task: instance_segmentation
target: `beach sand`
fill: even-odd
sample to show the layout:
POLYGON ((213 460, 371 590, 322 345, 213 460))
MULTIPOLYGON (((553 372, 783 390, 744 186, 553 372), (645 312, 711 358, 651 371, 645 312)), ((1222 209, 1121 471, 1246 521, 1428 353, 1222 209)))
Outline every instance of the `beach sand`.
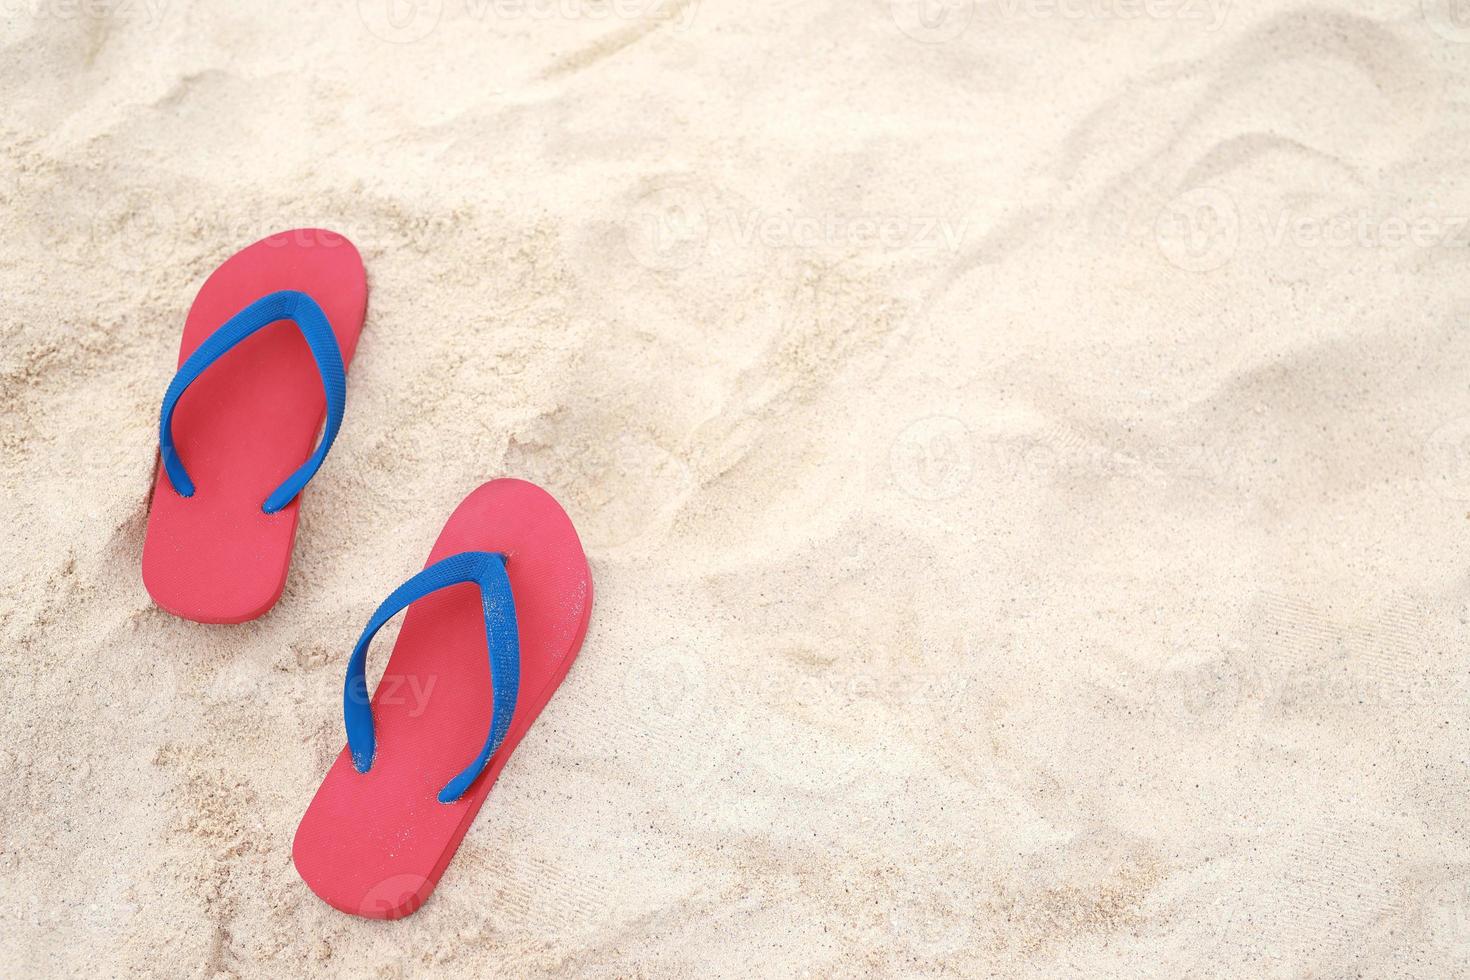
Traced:
POLYGON ((0 6, 0 462, 9 525, 0 540, 0 961, 7 976, 549 976, 1449 977, 1470 975, 1470 840, 1466 724, 1470 706, 1470 303, 1464 269, 1470 254, 1470 29, 1449 0, 1226 4, 1196 0, 721 2, 714 0, 460 0, 264 5, 174 0, 13 0, 0 6), (396 924, 346 917, 312 895, 291 867, 291 834, 343 737, 339 695, 347 652, 377 601, 418 567, 455 503, 499 475, 543 484, 578 524, 598 599, 579 661, 503 774, 428 905, 396 924), (162 399, 188 306, 207 273, 246 243, 300 225, 334 228, 360 246, 373 290, 340 438, 305 497, 293 568, 280 604, 249 625, 200 627, 153 607, 138 574, 162 399))

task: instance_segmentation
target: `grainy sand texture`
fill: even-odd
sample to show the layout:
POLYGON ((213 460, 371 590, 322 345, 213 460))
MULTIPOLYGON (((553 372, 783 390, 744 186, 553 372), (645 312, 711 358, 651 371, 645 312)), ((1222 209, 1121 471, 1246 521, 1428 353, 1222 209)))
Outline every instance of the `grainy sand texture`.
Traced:
POLYGON ((0 0, 0 459, 6 520, 0 546, 0 969, 7 977, 540 976, 1454 977, 1470 975, 1470 179, 1470 13, 1453 0, 1228 3, 1224 0, 374 0, 289 4, 170 0, 0 0), (564 503, 587 547, 598 598, 580 660, 510 763, 427 906, 396 924, 343 916, 308 892, 289 859, 295 826, 343 738, 339 693, 348 650, 379 599, 420 566, 446 516, 471 488, 498 475, 537 481, 564 503), (299 225, 339 230, 362 249, 373 289, 340 439, 305 497, 293 568, 281 603, 255 623, 207 628, 152 606, 138 573, 162 398, 189 303, 209 271, 250 241, 299 225))

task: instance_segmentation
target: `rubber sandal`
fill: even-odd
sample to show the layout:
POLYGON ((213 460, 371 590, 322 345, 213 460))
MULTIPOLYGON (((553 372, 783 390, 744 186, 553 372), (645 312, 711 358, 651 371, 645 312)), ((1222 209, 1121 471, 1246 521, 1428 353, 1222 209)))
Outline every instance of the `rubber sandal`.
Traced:
POLYGON ((364 322, 368 287, 361 257, 350 241, 326 230, 300 229, 265 238, 230 258, 205 281, 188 315, 181 345, 179 370, 165 393, 160 419, 160 462, 156 473, 143 552, 141 576, 156 604, 180 617, 207 623, 239 623, 259 616, 276 603, 284 588, 297 526, 301 490, 319 468, 340 428, 345 400, 345 374, 364 322))
POLYGON ((342 699, 348 743, 335 761, 305 813, 293 841, 293 858, 300 876, 316 894, 338 910, 370 918, 400 918, 417 910, 432 892, 509 757, 569 670, 586 632, 592 604, 591 572, 571 520, 547 492, 521 480, 501 479, 482 485, 459 505, 436 541, 425 569, 400 586, 376 610, 352 652, 342 699), (405 607, 409 608, 378 687, 369 706, 365 677, 367 647, 382 625, 405 607))

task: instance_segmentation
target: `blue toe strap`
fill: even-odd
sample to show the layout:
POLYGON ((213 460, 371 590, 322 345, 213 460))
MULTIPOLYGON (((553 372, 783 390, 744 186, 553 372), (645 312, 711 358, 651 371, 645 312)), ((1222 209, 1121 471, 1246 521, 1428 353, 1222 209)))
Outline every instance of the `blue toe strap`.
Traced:
POLYGON ((273 514, 293 501, 322 464, 341 425, 345 406, 345 369, 336 337, 324 312, 310 296, 302 292, 289 290, 268 294, 241 310, 210 335, 184 362, 167 389, 161 410, 159 445, 165 471, 174 490, 184 497, 192 497, 196 489, 176 450, 171 426, 177 402, 187 388, 213 363, 246 338, 266 326, 282 320, 291 320, 301 329, 321 375, 326 398, 327 420, 319 446, 308 460, 264 500, 262 510, 273 514))
POLYGON ((349 661, 344 692, 344 715, 349 747, 356 770, 366 772, 371 768, 375 753, 375 730, 365 676, 366 653, 372 638, 387 621, 411 603, 442 588, 463 583, 476 583, 481 593, 493 694, 489 734, 479 755, 440 791, 438 801, 450 804, 460 798, 481 773, 508 733, 517 699, 519 680, 519 642, 513 597, 502 554, 486 552, 462 552, 432 564, 400 586, 376 610, 359 639, 349 661))

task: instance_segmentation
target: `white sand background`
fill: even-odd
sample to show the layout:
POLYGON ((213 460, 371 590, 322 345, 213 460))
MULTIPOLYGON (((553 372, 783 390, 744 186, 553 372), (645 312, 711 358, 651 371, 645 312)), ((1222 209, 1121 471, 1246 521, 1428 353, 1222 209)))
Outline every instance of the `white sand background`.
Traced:
POLYGON ((544 976, 1452 977, 1470 974, 1470 553, 1470 14, 1452 0, 1212 3, 1201 0, 826 0, 427 0, 414 4, 0 0, 0 445, 6 518, 0 565, 0 970, 7 976, 544 976), (397 924, 351 919, 309 894, 289 861, 294 827, 342 739, 339 695, 346 654, 377 600, 420 565, 447 513, 477 483, 506 474, 546 485, 577 522, 594 569, 598 603, 578 663, 501 778, 429 904, 397 924), (305 224, 341 230, 363 250, 373 290, 340 440, 306 497, 291 579, 277 608, 247 626, 200 627, 152 607, 138 576, 160 401, 192 296, 213 266, 264 234, 305 224))

